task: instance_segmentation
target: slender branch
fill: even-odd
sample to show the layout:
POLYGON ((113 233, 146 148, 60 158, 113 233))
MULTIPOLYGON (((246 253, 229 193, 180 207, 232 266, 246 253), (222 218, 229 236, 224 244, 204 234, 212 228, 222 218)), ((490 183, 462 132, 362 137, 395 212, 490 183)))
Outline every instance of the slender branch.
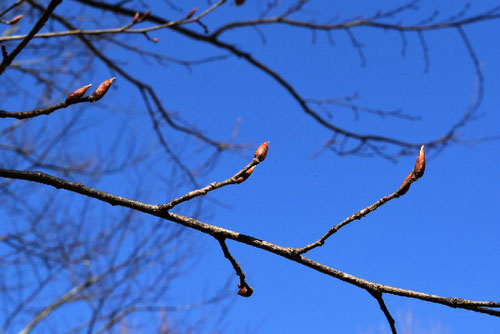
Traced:
MULTIPOLYGON (((195 22, 199 22, 199 20, 223 4, 227 0, 221 0, 213 5, 202 13, 190 19, 181 19, 145 28, 135 29, 130 29, 130 27, 136 23, 127 24, 126 26, 115 28, 86 30, 82 29, 74 29, 65 31, 41 33, 35 35, 31 38, 50 38, 70 36, 93 36, 119 34, 144 34, 150 32, 172 27, 178 25, 186 24, 195 22)), ((0 42, 19 40, 26 38, 28 35, 13 35, 9 36, 0 36, 0 42)))
MULTIPOLYGON (((320 124, 333 132, 358 141, 362 143, 370 141, 389 144, 407 149, 418 149, 421 143, 414 143, 384 136, 368 134, 362 134, 347 130, 328 121, 308 106, 307 102, 292 85, 276 72, 269 67, 259 61, 250 54, 242 50, 231 44, 218 40, 216 32, 209 35, 200 34, 180 26, 173 26, 171 29, 185 36, 201 42, 207 43, 230 52, 238 57, 243 59, 256 68, 262 71, 272 78, 292 96, 300 106, 302 110, 320 124)), ((113 5, 93 0, 75 0, 85 5, 110 11, 124 15, 133 16, 135 11, 117 5, 113 5)), ((425 143, 428 148, 434 148, 443 145, 452 138, 446 136, 432 140, 425 143)), ((169 22, 170 21, 154 15, 149 15, 146 20, 160 24, 169 22)))
POLYGON ((52 106, 41 108, 31 110, 22 112, 11 112, 0 110, 0 118, 7 118, 26 119, 36 117, 42 115, 48 115, 57 110, 65 108, 71 105, 80 103, 85 102, 93 102, 87 97, 74 102, 63 101, 52 106))
POLYGON ((376 299, 379 304, 380 308, 383 312, 390 326, 392 334, 397 334, 397 331, 395 325, 395 321, 393 317, 391 315, 383 299, 382 295, 383 294, 377 291, 369 290, 367 291, 376 299))
POLYGON ((240 281, 238 285, 239 289, 238 294, 244 297, 250 297, 253 293, 253 288, 247 283, 245 279, 245 275, 241 268, 239 264, 230 253, 224 238, 216 238, 219 242, 225 257, 229 260, 233 267, 233 268, 240 279, 240 281))
POLYGON ((404 31, 423 31, 438 30, 467 25, 483 21, 496 20, 500 18, 500 14, 482 14, 459 20, 431 24, 409 25, 394 24, 379 22, 371 20, 353 20, 337 24, 318 24, 310 22, 294 20, 279 16, 268 18, 263 18, 244 21, 238 21, 226 24, 220 27, 212 33, 212 36, 218 36, 228 30, 244 27, 260 25, 277 24, 288 25, 303 28, 328 31, 335 30, 341 30, 359 27, 369 27, 387 30, 404 31))
POLYGON ((4 10, 3 9, 0 13, 0 17, 1 17, 11 10, 18 6, 19 5, 24 1, 22 0, 18 0, 15 2, 4 10))
POLYGON ((250 163, 232 177, 221 182, 214 182, 204 187, 190 192, 180 197, 175 199, 168 203, 160 206, 160 210, 168 210, 174 207, 179 204, 200 196, 205 195, 209 192, 220 188, 228 185, 241 183, 240 179, 242 175, 260 162, 258 159, 254 158, 250 163))
POLYGON ((44 25, 47 21, 52 13, 55 9, 63 0, 52 0, 47 7, 28 35, 26 35, 23 39, 17 46, 8 56, 3 58, 2 62, 0 64, 0 76, 4 72, 7 67, 11 64, 14 59, 24 48, 36 34, 44 25))
POLYGON ((20 331, 20 334, 26 334, 30 332, 37 324, 45 318, 56 309, 63 304, 69 301, 80 292, 97 282, 105 276, 103 275, 99 275, 87 280, 82 284, 70 290, 54 302, 45 308, 32 319, 29 324, 20 331))
POLYGON ((327 239, 335 233, 341 228, 347 225, 355 220, 359 220, 391 200, 399 197, 405 194, 409 189, 412 183, 418 180, 422 176, 425 169, 425 158, 424 147, 423 145, 419 154, 414 168, 396 191, 389 195, 382 198, 373 204, 353 214, 338 224, 334 226, 325 234, 319 239, 313 243, 298 249, 296 249, 297 254, 303 254, 313 249, 323 245, 327 239))

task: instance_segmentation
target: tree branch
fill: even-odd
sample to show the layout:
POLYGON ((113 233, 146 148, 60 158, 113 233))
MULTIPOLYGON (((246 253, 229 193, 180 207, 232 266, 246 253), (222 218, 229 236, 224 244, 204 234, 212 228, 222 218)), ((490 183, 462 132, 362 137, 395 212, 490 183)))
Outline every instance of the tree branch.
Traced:
POLYGON ((364 289, 378 291, 404 297, 412 298, 444 305, 449 307, 465 309, 500 317, 500 311, 491 308, 500 308, 500 302, 486 301, 476 301, 452 297, 443 297, 394 287, 371 282, 340 271, 309 259, 296 253, 296 249, 292 248, 279 246, 272 243, 217 226, 204 223, 193 218, 162 210, 160 205, 151 205, 103 192, 86 186, 80 183, 72 182, 40 172, 34 172, 0 169, 0 177, 25 180, 45 184, 60 189, 64 189, 103 201, 112 205, 118 205, 136 210, 177 223, 210 235, 218 239, 231 239, 275 254, 300 264, 327 275, 364 289))

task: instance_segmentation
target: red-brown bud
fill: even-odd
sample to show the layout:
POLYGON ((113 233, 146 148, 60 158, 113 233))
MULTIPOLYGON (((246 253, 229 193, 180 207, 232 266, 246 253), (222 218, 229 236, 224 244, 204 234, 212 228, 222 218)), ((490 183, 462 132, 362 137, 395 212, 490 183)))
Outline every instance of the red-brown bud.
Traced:
POLYGON ((268 141, 259 145, 255 152, 254 157, 258 159, 259 162, 261 162, 266 158, 268 150, 269 145, 269 141, 268 141))
POLYGON ((403 195, 404 194, 409 190, 411 183, 409 182, 414 172, 410 172, 408 176, 407 176, 403 182, 400 187, 399 194, 399 195, 403 195))
POLYGON ((245 1, 246 0, 235 0, 235 5, 239 6, 243 4, 245 1))
POLYGON ((78 102, 83 96, 87 91, 91 85, 91 84, 84 86, 76 90, 67 96, 66 101, 67 104, 72 104, 78 102))
POLYGON ((422 145, 415 164, 414 171, 415 177, 418 178, 422 177, 425 171, 425 165, 426 163, 425 158, 425 154, 424 145, 422 145))
POLYGON ((140 15, 140 13, 138 12, 136 12, 133 18, 132 23, 133 24, 137 23, 139 19, 140 15))
POLYGON ((197 8, 192 8, 194 9, 191 9, 189 13, 188 13, 184 19, 186 20, 191 18, 194 14, 196 12, 197 8))
POLYGON ((94 102, 101 99, 106 93, 111 85, 114 81, 117 78, 113 77, 101 83, 92 94, 88 97, 90 101, 94 102))
POLYGON ((255 168, 257 166, 253 166, 250 168, 238 177, 236 180, 237 183, 240 183, 246 180, 251 174, 255 168))
POLYGON ((17 22, 23 18, 23 15, 19 15, 17 16, 16 16, 10 20, 9 19, 8 24, 13 24, 17 22))
POLYGON ((146 20, 147 17, 151 14, 151 10, 147 10, 144 14, 141 15, 137 21, 138 22, 140 23, 146 20))
POLYGON ((152 41, 155 43, 156 43, 160 40, 156 37, 155 37, 151 39, 153 40, 152 41))
POLYGON ((238 283, 239 291, 238 290, 237 294, 244 297, 250 297, 253 293, 253 289, 249 287, 247 289, 247 286, 240 283, 238 283))

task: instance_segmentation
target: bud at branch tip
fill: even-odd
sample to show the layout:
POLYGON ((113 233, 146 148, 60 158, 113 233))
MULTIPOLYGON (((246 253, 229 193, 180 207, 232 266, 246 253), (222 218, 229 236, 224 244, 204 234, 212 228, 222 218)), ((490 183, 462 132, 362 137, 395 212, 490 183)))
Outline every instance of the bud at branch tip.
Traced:
POLYGON ((261 162, 266 158, 268 150, 269 145, 269 141, 267 141, 259 145, 255 152, 254 157, 254 158, 258 159, 259 162, 261 162))
POLYGON ((425 158, 425 152, 424 145, 422 145, 415 164, 414 171, 415 177, 418 178, 422 177, 425 171, 425 167, 426 163, 425 158))
POLYGON ((99 85, 93 93, 89 96, 89 100, 93 102, 94 102, 101 99, 106 93, 113 82, 115 81, 116 77, 109 78, 111 79, 106 80, 99 85))

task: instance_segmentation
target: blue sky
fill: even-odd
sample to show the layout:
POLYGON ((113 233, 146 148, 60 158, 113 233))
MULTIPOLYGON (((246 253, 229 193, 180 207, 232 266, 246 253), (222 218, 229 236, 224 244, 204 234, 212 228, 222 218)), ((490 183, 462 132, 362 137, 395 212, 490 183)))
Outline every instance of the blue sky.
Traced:
MULTIPOLYGON (((394 163, 379 157, 338 156, 327 150, 315 156, 332 134, 303 112, 287 92, 268 76, 235 57, 194 67, 192 73, 177 65, 161 67, 153 62, 146 64, 133 57, 122 59, 119 50, 108 49, 108 54, 130 65, 131 73, 143 76, 157 91, 169 109, 213 137, 223 140, 229 137, 237 120, 241 121, 235 142, 248 144, 249 149, 239 154, 225 153, 211 172, 198 180, 201 185, 226 179, 242 168, 251 158, 255 147, 263 141, 270 141, 269 155, 245 183, 220 189, 209 196, 225 205, 207 201, 200 220, 284 246, 301 247, 317 239, 336 223, 394 191, 413 167, 417 152, 394 163)), ((477 118, 458 133, 467 144, 450 146, 439 154, 429 150, 426 173, 406 195, 387 204, 360 221, 353 222, 307 256, 326 265, 374 282, 433 294, 479 300, 499 300, 500 255, 498 213, 500 181, 500 147, 498 141, 474 143, 475 139, 499 134, 500 48, 497 20, 464 27, 484 71, 485 96, 477 118)), ((317 33, 313 44, 310 30, 270 25, 260 28, 267 41, 264 45, 255 29, 243 28, 225 33, 220 38, 240 47, 287 79, 303 97, 321 99, 359 94, 356 102, 363 106, 385 110, 402 109, 405 114, 422 117, 417 122, 362 113, 357 121, 350 110, 331 108, 334 123, 356 132, 393 136, 419 143, 441 136, 460 118, 473 98, 477 87, 473 64, 457 31, 452 28, 424 33, 429 51, 430 67, 426 74, 422 47, 416 34, 408 33, 406 55, 401 55, 401 37, 397 32, 360 28, 351 30, 362 44, 367 61, 364 67, 345 31, 332 32, 335 45, 330 45, 325 34, 317 33)), ((216 325, 225 333, 300 333, 304 332, 389 333, 388 325, 375 300, 366 292, 263 251, 228 241, 229 249, 242 266, 255 293, 251 298, 231 298, 225 319, 216 325)), ((96 143, 107 142, 113 132, 125 128, 130 138, 157 155, 161 152, 138 93, 119 76, 100 107, 82 107, 84 121, 98 123, 79 135, 88 140, 78 149, 83 152, 94 149, 96 143)), ((385 294, 386 303, 402 333, 499 333, 500 320, 490 316, 385 294)), ((177 279, 169 295, 173 302, 188 303, 219 289, 234 274, 215 239, 192 232, 196 257, 183 277, 177 279)), ((130 42, 146 49, 188 59, 226 54, 222 51, 167 31, 152 33, 160 41, 154 44, 139 36, 132 36, 130 42)), ((182 195, 189 187, 174 189, 165 194, 164 184, 139 174, 106 179, 95 187, 120 195, 133 195, 139 181, 148 190, 140 199, 153 203, 161 203, 173 196, 182 195)), ((334 13, 340 14, 340 20, 397 6, 397 1, 378 3, 364 1, 348 4, 313 1, 310 8, 319 22, 334 13)), ((226 6, 205 19, 209 29, 223 22, 258 16, 265 3, 248 1, 242 7, 226 6)), ((465 3, 424 1, 419 11, 404 14, 399 18, 410 24, 425 19, 437 8, 441 11, 437 19, 448 17, 460 11, 465 3)), ((169 140, 190 167, 196 166, 201 156, 194 153, 201 144, 168 131, 169 140)), ((114 75, 97 62, 81 84, 96 83, 114 75)), ((472 5, 470 13, 478 13, 495 6, 494 0, 472 5)), ((146 170, 152 179, 163 172, 156 164, 153 170, 146 170)), ((186 11, 193 7, 204 8, 204 2, 184 6, 186 11)), ((196 315, 174 314, 176 321, 196 315)), ((126 211, 114 208, 110 211, 117 216, 126 211)), ((64 119, 60 112, 53 115, 56 122, 64 119)), ((236 292, 236 281, 229 287, 236 292)))

